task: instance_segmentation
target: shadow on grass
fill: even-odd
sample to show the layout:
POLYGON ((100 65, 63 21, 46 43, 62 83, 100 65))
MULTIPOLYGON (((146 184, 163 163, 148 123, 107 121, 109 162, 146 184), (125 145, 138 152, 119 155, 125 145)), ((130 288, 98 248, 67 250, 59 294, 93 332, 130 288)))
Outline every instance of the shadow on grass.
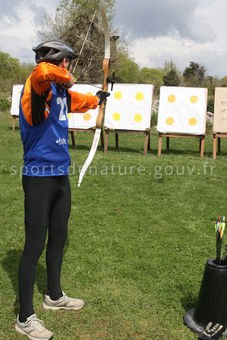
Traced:
MULTIPOLYGON (((4 269, 7 273, 9 277, 16 296, 16 298, 14 304, 14 311, 15 315, 17 315, 19 311, 19 306, 18 285, 18 271, 22 254, 22 250, 20 249, 15 249, 7 252, 6 256, 4 257, 2 261, 2 265, 4 269)), ((37 265, 36 278, 36 283, 38 287, 39 292, 43 294, 43 296, 46 292, 46 269, 40 264, 37 265)))
MULTIPOLYGON (((19 126, 15 126, 15 130, 19 130, 18 131, 20 130, 19 126)), ((12 127, 13 126, 10 126, 7 128, 13 132, 12 127)))
MULTIPOLYGON (((113 146, 109 146, 108 149, 109 152, 119 153, 120 152, 130 153, 137 154, 143 154, 143 150, 141 148, 141 150, 134 148, 136 149, 125 147, 119 147, 117 150, 117 148, 113 146)), ((80 145, 76 145, 75 147, 71 145, 69 145, 69 149, 72 150, 76 150, 81 151, 83 150, 90 151, 91 146, 80 145)), ((104 153, 103 149, 100 145, 97 149, 99 151, 104 153)), ((148 153, 150 152, 149 150, 148 153)))
MULTIPOLYGON (((222 152, 217 152, 216 157, 217 155, 217 159, 219 157, 223 157, 221 156, 226 157, 227 156, 227 152, 225 151, 220 151, 222 152)), ((213 155, 212 154, 212 156, 213 156, 213 155)))
MULTIPOLYGON (((135 154, 135 153, 139 154, 143 154, 145 152, 141 149, 132 148, 126 147, 120 147, 119 145, 119 148, 117 148, 113 146, 109 146, 108 149, 108 151, 117 153, 122 152, 132 153, 135 154)), ((149 154, 149 151, 148 152, 149 154)))
MULTIPOLYGON (((84 145, 79 144, 79 145, 77 144, 74 146, 70 144, 69 144, 68 148, 71 150, 83 150, 90 151, 92 145, 92 141, 90 146, 84 145)), ((104 152, 103 151, 103 148, 100 146, 98 146, 97 150, 100 151, 104 152)))
POLYGON ((192 286, 194 285, 188 284, 189 285, 180 283, 177 285, 177 289, 182 292, 181 303, 182 306, 185 311, 185 312, 192 308, 195 308, 197 304, 198 295, 198 291, 196 290, 195 292, 195 287, 192 286))
POLYGON ((196 156, 200 158, 200 152, 199 150, 195 151, 197 150, 181 149, 171 149, 171 147, 168 151, 168 149, 162 149, 162 154, 165 155, 163 154, 167 155, 169 154, 176 155, 187 155, 196 156))
POLYGON ((183 307, 185 311, 186 313, 189 309, 194 308, 196 307, 197 303, 197 298, 198 298, 196 294, 190 293, 192 294, 185 295, 181 300, 182 307, 183 307))
MULTIPOLYGON (((194 156, 198 158, 200 158, 200 152, 198 148, 198 150, 182 149, 169 149, 163 148, 162 151, 162 155, 171 155, 194 156)), ((108 146, 108 152, 117 153, 124 153, 139 154, 143 155, 144 154, 144 150, 139 148, 139 149, 135 147, 136 148, 124 147, 124 146, 117 148, 114 146, 108 146)), ((68 145, 70 150, 85 151, 90 151, 90 147, 89 146, 81 145, 76 145, 74 148, 72 145, 68 145)), ((156 146, 151 145, 151 149, 147 152, 148 157, 150 155, 158 156, 158 150, 156 146)), ((212 152, 205 152, 203 156, 212 157, 212 152)), ((103 152, 103 149, 100 145, 97 150, 103 152)), ((225 153, 222 153, 221 156, 225 155, 225 153)))

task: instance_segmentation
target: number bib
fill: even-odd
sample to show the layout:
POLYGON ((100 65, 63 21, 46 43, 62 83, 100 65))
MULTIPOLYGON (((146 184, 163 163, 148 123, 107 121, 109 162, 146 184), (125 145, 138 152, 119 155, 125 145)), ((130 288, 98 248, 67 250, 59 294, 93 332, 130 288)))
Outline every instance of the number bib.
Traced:
POLYGON ((28 124, 24 117, 22 109, 20 104, 20 116, 19 114, 21 135, 24 148, 24 163, 23 174, 30 176, 52 176, 67 175, 70 162, 70 158, 68 150, 68 118, 67 116, 68 112, 67 105, 66 90, 52 83, 51 86, 52 96, 49 115, 46 120, 39 125, 33 127, 28 124))

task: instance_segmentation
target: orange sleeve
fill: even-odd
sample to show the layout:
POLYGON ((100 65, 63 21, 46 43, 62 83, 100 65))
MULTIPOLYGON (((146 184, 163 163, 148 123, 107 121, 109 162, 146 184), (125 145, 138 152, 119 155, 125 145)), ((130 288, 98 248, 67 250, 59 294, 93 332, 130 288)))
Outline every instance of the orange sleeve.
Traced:
POLYGON ((21 103, 24 115, 25 118, 28 123, 32 126, 33 126, 32 118, 31 105, 31 91, 30 80, 30 76, 26 81, 24 88, 24 92, 22 97, 21 99, 21 103))
POLYGON ((68 70, 64 68, 59 67, 51 63, 43 62, 41 62, 36 66, 31 75, 31 84, 33 88, 38 95, 43 95, 46 90, 50 88, 51 84, 51 82, 61 83, 65 83, 70 81, 70 75, 68 70))
POLYGON ((83 113, 89 110, 90 109, 95 109, 98 107, 99 103, 99 98, 96 96, 87 95, 76 92, 69 90, 68 90, 71 100, 71 112, 75 112, 74 113, 78 112, 83 113))

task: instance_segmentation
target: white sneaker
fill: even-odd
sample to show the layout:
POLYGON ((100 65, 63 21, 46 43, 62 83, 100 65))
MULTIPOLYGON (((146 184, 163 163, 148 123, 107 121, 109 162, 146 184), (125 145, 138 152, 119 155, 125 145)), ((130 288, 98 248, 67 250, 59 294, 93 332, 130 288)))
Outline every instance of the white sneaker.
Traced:
POLYGON ((69 298, 71 297, 66 296, 64 292, 62 292, 63 294, 64 295, 57 300, 51 300, 51 298, 47 295, 46 294, 43 303, 43 308, 46 310, 56 310, 60 309, 71 310, 77 310, 81 309, 84 305, 85 303, 83 300, 79 299, 69 298))
POLYGON ((53 333, 46 328, 43 321, 38 319, 35 314, 34 314, 29 317, 28 317, 26 322, 20 322, 19 320, 19 316, 17 316, 17 321, 15 325, 15 330, 19 333, 25 335, 30 339, 33 340, 48 340, 53 338, 53 333))

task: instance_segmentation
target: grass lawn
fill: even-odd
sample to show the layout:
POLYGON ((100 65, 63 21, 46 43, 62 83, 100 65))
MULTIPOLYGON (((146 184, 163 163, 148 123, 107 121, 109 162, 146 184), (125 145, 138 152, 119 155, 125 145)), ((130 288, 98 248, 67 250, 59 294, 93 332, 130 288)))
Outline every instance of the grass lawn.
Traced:
MULTIPOLYGON (((69 295, 83 298, 86 302, 84 309, 77 312, 44 312, 41 305, 46 286, 45 253, 41 257, 38 265, 34 297, 35 312, 54 333, 56 339, 180 339, 197 339, 196 335, 183 325, 184 312, 195 306, 206 260, 215 256, 215 239, 214 228, 211 221, 219 214, 227 214, 227 191, 225 185, 227 178, 227 141, 222 142, 222 154, 217 157, 216 162, 212 158, 212 135, 206 138, 204 160, 199 159, 198 140, 182 139, 174 139, 170 141, 170 151, 164 151, 161 158, 157 158, 157 133, 152 129, 151 142, 152 152, 143 157, 144 136, 123 134, 119 136, 120 149, 116 151, 114 145, 114 135, 110 135, 109 150, 105 156, 100 149, 94 159, 90 173, 86 174, 81 187, 77 189, 78 169, 84 162, 88 154, 92 142, 93 134, 78 133, 75 148, 70 147, 72 166, 70 178, 72 190, 72 207, 62 273, 62 288, 69 295)), ((12 133, 9 113, 0 112, 0 144, 1 154, 0 163, 1 203, 0 226, 0 339, 24 339, 14 332, 14 323, 18 312, 17 275, 24 239, 23 208, 23 195, 20 174, 23 152, 18 128, 12 133)))

